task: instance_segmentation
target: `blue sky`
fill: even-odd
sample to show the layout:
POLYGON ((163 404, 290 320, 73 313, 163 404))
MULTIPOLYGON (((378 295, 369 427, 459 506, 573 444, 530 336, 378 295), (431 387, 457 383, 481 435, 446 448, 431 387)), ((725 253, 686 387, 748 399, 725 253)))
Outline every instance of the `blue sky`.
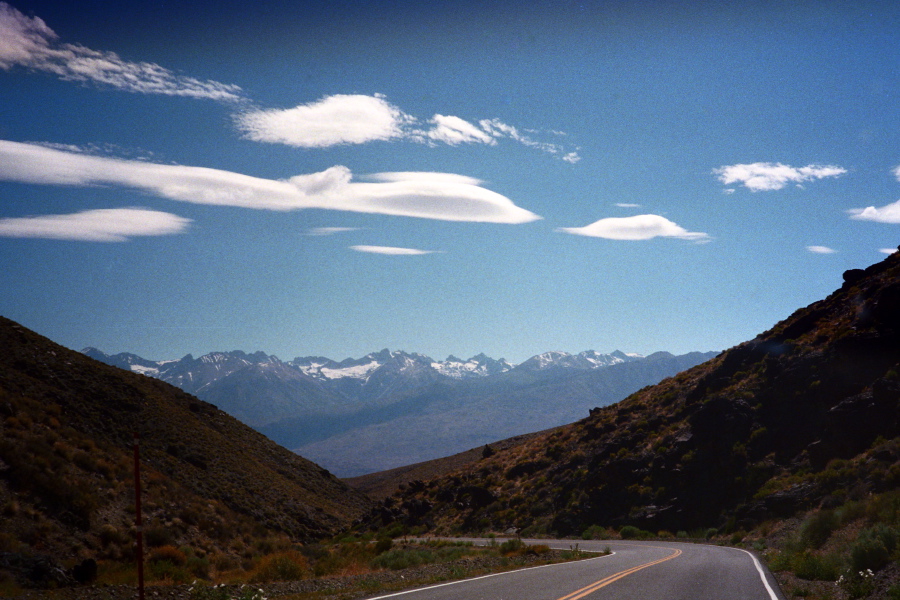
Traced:
POLYGON ((842 271, 874 264, 900 243, 900 8, 894 2, 418 2, 218 2, 204 3, 0 2, 0 313, 64 345, 164 359, 219 350, 263 350, 285 359, 314 354, 340 359, 388 347, 443 358, 481 353, 518 362, 545 350, 634 352, 720 350, 744 341, 840 286, 842 271))

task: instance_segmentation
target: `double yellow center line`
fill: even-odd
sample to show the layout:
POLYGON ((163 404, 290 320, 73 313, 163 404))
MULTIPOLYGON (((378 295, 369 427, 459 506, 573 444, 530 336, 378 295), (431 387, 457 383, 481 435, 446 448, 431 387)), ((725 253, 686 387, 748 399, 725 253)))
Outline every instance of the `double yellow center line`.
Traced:
POLYGON ((560 598, 557 600, 578 600, 610 584, 636 572, 672 559, 682 554, 682 551, 676 549, 673 553, 661 559, 633 567, 608 576, 600 580, 560 598))

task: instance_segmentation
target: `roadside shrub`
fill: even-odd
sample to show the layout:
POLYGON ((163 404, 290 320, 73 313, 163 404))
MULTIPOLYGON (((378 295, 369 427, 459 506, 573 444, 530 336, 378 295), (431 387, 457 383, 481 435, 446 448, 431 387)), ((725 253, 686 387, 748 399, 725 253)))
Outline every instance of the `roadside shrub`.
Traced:
POLYGON ((162 526, 154 526, 146 529, 143 536, 145 541, 149 547, 157 547, 171 545, 174 543, 174 536, 170 530, 162 526))
POLYGON ((645 539, 653 536, 651 533, 634 526, 627 525, 622 527, 619 533, 621 539, 645 539))
POLYGON ((800 542, 804 548, 818 549, 826 542, 833 532, 839 525, 839 519, 836 513, 830 510, 822 510, 808 518, 802 525, 800 531, 800 542))
POLYGON ((389 550, 393 547, 393 542, 391 538, 386 537, 378 540, 375 545, 375 550, 376 554, 381 554, 389 550))
POLYGON ((392 549, 374 558, 370 563, 373 568, 381 568, 393 570, 398 570, 433 562, 433 557, 430 551, 426 550, 402 549, 392 549))
POLYGON ((855 572, 852 569, 838 579, 837 585, 846 592, 847 596, 852 600, 869 597, 875 589, 875 581, 874 574, 871 570, 867 570, 855 572))
POLYGON ((292 550, 287 550, 263 557, 249 579, 250 583, 259 583, 275 581, 291 581, 303 579, 308 571, 308 565, 305 557, 299 552, 292 550))
POLYGON ((601 539, 607 536, 607 530, 599 525, 592 525, 583 531, 581 538, 585 540, 597 539, 601 539))
POLYGON ((835 555, 828 555, 822 556, 810 553, 808 550, 797 554, 792 557, 790 567, 799 578, 808 580, 823 581, 834 581, 839 578, 840 570, 840 561, 835 555))
MULTIPOLYGON (((879 536, 879 532, 872 528, 861 532, 856 542, 850 548, 850 561, 852 570, 858 572, 869 569, 876 571, 882 568, 889 562, 890 552, 883 539, 879 536)), ((896 537, 893 537, 893 544, 896 545, 896 537)))
POLYGON ((502 555, 508 556, 524 552, 525 548, 525 544, 520 538, 514 538, 500 544, 499 551, 502 555))
POLYGON ((149 563, 150 579, 158 581, 170 581, 176 584, 180 584, 187 583, 195 578, 183 567, 176 565, 167 559, 149 563))
POLYGON ((148 554, 148 562, 155 563, 166 561, 170 562, 175 566, 182 566, 186 564, 187 558, 185 554, 178 549, 171 545, 167 545, 155 548, 148 554))
POLYGON ((534 545, 528 545, 525 550, 526 554, 538 556, 546 554, 550 552, 549 546, 544 544, 536 544, 534 545))

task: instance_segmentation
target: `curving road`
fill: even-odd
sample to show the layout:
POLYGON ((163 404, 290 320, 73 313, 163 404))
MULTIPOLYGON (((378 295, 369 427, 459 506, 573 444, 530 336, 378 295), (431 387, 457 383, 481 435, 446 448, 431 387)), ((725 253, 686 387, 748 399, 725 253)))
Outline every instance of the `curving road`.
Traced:
MULTIPOLYGON (((672 542, 537 540, 523 540, 530 544, 546 544, 553 548, 568 549, 577 544, 580 549, 601 551, 608 546, 614 554, 585 560, 520 570, 383 595, 369 597, 369 600, 393 598, 406 600, 589 600, 785 600, 771 575, 751 553, 736 548, 672 542)), ((488 540, 472 539, 475 543, 484 543, 488 540)))

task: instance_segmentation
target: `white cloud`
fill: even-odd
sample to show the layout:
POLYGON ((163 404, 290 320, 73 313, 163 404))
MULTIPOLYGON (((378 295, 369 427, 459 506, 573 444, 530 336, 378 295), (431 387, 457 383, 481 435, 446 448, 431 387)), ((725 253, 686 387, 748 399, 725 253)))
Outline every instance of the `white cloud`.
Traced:
POLYGON ((128 61, 111 52, 93 50, 80 45, 59 42, 57 34, 38 17, 30 18, 4 2, 0 2, 0 69, 8 70, 16 66, 51 73, 65 80, 83 82, 91 82, 131 92, 202 98, 226 101, 242 100, 240 87, 213 81, 204 81, 176 74, 165 68, 153 63, 128 61))
POLYGON ((641 206, 640 204, 632 203, 615 203, 615 206, 622 208, 640 208, 641 206))
POLYGON ((759 162, 758 163, 730 165, 717 168, 712 171, 724 185, 728 185, 736 183, 743 185, 752 191, 769 191, 781 189, 790 183, 800 183, 828 177, 836 177, 847 173, 846 169, 833 165, 811 165, 797 168, 779 163, 759 162))
MULTIPOLYGON (((427 122, 433 127, 423 129, 419 120, 386 101, 382 95, 327 95, 318 101, 286 109, 250 109, 233 117, 237 125, 249 140, 309 148, 320 148, 343 144, 359 144, 374 141, 399 140, 456 145, 463 143, 496 144, 497 137, 508 137, 527 146, 560 156, 562 160, 573 164, 581 160, 576 151, 565 152, 562 145, 536 141, 496 119, 479 121, 479 127, 459 117, 436 114, 427 122)), ((40 18, 27 16, 5 2, 0 1, 0 69, 7 70, 17 66, 53 74, 64 80, 93 83, 137 93, 193 97, 235 102, 247 102, 240 86, 179 75, 155 63, 127 61, 114 52, 94 50, 78 44, 60 42, 56 33, 40 18)), ((563 132, 550 131, 559 136, 563 132)))
POLYGON ((0 140, 0 180, 49 185, 111 185, 137 189, 150 194, 172 200, 201 204, 282 211, 312 208, 457 221, 508 223, 523 223, 539 219, 537 215, 517 206, 508 198, 480 186, 478 180, 462 176, 442 173, 387 173, 373 175, 374 182, 353 182, 350 170, 342 166, 334 166, 322 172, 295 176, 285 180, 264 179, 233 172, 201 167, 168 165, 79 154, 38 145, 0 140))
POLYGON ((279 143, 297 147, 318 148, 344 144, 358 144, 372 141, 396 139, 406 135, 403 127, 413 119, 380 96, 354 95, 332 95, 314 102, 289 109, 255 110, 240 114, 235 117, 238 126, 249 139, 262 142, 279 143))
POLYGON ((106 242, 122 242, 136 236, 156 236, 183 233, 192 221, 170 213, 136 208, 90 210, 72 214, 38 216, 0 219, 0 237, 53 239, 60 240, 106 242))
POLYGON ((899 165, 893 169, 892 172, 896 179, 900 180, 900 165, 899 165))
POLYGON ((808 246, 806 248, 809 252, 819 254, 833 254, 837 252, 837 251, 829 247, 816 245, 808 246))
POLYGON ((879 252, 890 255, 895 253, 898 252, 898 248, 881 248, 883 249, 879 249, 879 252))
POLYGON ((310 229, 306 234, 310 236, 326 236, 343 233, 355 231, 359 230, 359 228, 349 227, 318 227, 310 229))
POLYGON ((557 231, 578 235, 618 240, 647 240, 658 237, 669 237, 690 240, 700 242, 705 242, 711 239, 708 234, 699 232, 690 232, 671 221, 661 216, 648 214, 622 218, 605 218, 584 227, 572 228, 559 228, 557 231))
POLYGON ((493 145, 497 144, 494 137, 465 120, 458 117, 435 114, 430 122, 435 127, 424 134, 431 140, 443 142, 450 145, 457 145, 461 143, 479 143, 493 145))
POLYGON ((320 148, 344 144, 358 144, 376 141, 408 141, 435 145, 440 143, 454 146, 475 143, 495 146, 498 139, 507 138, 532 148, 558 156, 563 160, 573 164, 581 160, 576 151, 565 152, 563 145, 537 141, 523 134, 519 130, 496 119, 479 121, 477 125, 457 116, 436 114, 424 124, 421 120, 403 111, 380 95, 357 95, 328 95, 314 102, 287 109, 259 109, 249 110, 235 116, 235 122, 246 138, 254 141, 285 144, 293 147, 320 148))
POLYGON ((394 247, 363 245, 354 245, 349 248, 359 252, 398 256, 401 255, 423 255, 437 252, 436 251, 394 247))
POLYGON ((871 206, 864 208, 854 208, 847 211, 851 216, 850 219, 871 221, 890 224, 900 224, 900 200, 895 202, 878 208, 871 206))

